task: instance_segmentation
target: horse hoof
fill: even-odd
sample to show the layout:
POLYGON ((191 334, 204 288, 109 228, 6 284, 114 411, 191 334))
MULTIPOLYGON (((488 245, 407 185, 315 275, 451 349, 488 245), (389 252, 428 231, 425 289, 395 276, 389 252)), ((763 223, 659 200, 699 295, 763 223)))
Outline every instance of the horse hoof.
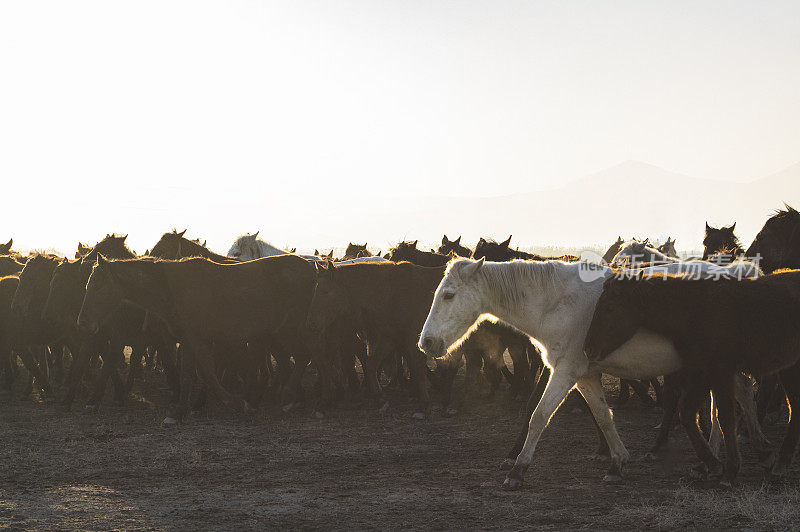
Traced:
POLYGON ((731 490, 733 487, 732 481, 728 480, 720 480, 718 484, 718 486, 722 489, 727 490, 731 490))
POLYGON ((520 489, 522 485, 522 480, 516 478, 508 477, 503 481, 502 489, 506 491, 516 491, 520 489))
POLYGON ((415 412, 412 416, 413 419, 418 420, 424 420, 426 416, 424 412, 415 412))
POLYGON ((323 419, 325 418, 325 414, 322 412, 318 410, 313 414, 316 419, 323 419))
POLYGON ((507 459, 504 459, 500 466, 501 471, 502 470, 509 470, 514 466, 515 462, 515 460, 510 458, 505 458, 507 459))
POLYGON ((382 406, 379 408, 378 412, 380 413, 384 413, 388 410, 389 406, 388 400, 387 402, 384 402, 382 406))
POLYGON ((243 400, 242 403, 242 411, 246 413, 252 410, 254 410, 253 408, 247 400, 243 400))
POLYGON ((624 478, 619 475, 609 473, 604 476, 603 481, 604 483, 611 484, 622 483, 624 478))
POLYGON ((293 408, 294 404, 295 403, 287 403, 282 407, 282 411, 285 413, 287 413, 293 408))
POLYGON ((90 412, 97 412, 98 410, 98 405, 96 404, 86 404, 84 407, 85 411, 90 412))
POLYGON ((445 410, 445 416, 450 417, 452 417, 458 414, 458 410, 453 408, 449 408, 445 410))
POLYGON ((162 426, 165 427, 176 427, 178 424, 178 420, 174 418, 170 417, 166 417, 162 422, 162 426))

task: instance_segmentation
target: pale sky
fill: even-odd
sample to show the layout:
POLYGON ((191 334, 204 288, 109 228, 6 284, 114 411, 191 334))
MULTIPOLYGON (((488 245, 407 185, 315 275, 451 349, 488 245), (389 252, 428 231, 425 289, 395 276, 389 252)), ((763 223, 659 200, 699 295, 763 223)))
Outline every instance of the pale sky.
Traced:
MULTIPOLYGON (((173 226, 205 239, 218 251, 226 251, 236 234, 257 230, 273 244, 323 248, 348 239, 337 231, 337 219, 355 216, 351 205, 413 200, 416 196, 494 196, 551 187, 633 158, 694 177, 747 181, 775 172, 800 160, 800 2, 494 1, 204 1, 17 1, 0 2, 0 172, 4 196, 0 219, 0 242, 12 236, 20 249, 53 247, 71 255, 78 240, 94 242, 110 231, 130 232, 129 243, 140 253, 173 226)), ((398 234, 402 219, 386 226, 387 234, 398 234)))

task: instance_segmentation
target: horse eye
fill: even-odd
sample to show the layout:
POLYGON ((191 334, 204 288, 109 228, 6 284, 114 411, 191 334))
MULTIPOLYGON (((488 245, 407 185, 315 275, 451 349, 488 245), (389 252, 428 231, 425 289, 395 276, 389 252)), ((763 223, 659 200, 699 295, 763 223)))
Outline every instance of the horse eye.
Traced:
POLYGON ((455 294, 456 293, 449 292, 447 292, 443 294, 443 299, 446 300, 451 300, 454 298, 455 294))

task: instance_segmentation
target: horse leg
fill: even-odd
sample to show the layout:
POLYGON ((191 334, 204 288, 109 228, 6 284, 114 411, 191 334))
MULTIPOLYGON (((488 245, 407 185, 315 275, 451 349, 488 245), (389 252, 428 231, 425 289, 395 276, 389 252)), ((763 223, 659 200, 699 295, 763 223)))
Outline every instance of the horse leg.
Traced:
POLYGON ((128 392, 132 391, 135 380, 142 372, 142 363, 146 355, 146 349, 140 345, 132 345, 131 348, 132 349, 129 361, 129 368, 127 378, 127 385, 126 385, 128 392))
POLYGON ((501 465, 501 469, 510 469, 514 464, 525 443, 527 437, 529 426, 527 420, 530 419, 544 392, 546 386, 550 378, 551 372, 547 366, 543 366, 535 386, 526 403, 526 408, 527 418, 519 433, 517 438, 511 449, 501 465))
POLYGON ((699 407, 703 400, 708 397, 708 388, 701 374, 697 373, 687 375, 686 390, 682 400, 683 404, 680 406, 679 417, 696 454, 703 464, 694 469, 703 474, 717 474, 721 472, 722 466, 720 462, 714 455, 711 448, 701 432, 698 422, 698 415, 699 407))
POLYGON ((176 349, 175 356, 179 365, 179 370, 176 365, 176 369, 179 379, 179 399, 171 404, 167 410, 167 414, 162 423, 166 426, 173 426, 180 422, 189 410, 192 398, 192 394, 196 372, 195 366, 193 358, 184 345, 182 345, 176 349))
POLYGON ((311 356, 306 348, 298 345, 292 351, 294 359, 294 366, 289 379, 283 391, 283 399, 284 409, 288 410, 294 402, 301 400, 303 396, 302 379, 306 369, 311 361, 311 356))
POLYGON ((792 414, 795 406, 800 405, 800 364, 797 364, 780 372, 780 381, 783 386, 789 406, 790 414, 790 420, 788 430, 780 449, 778 457, 773 466, 770 473, 774 477, 783 477, 792 461, 798 441, 800 438, 800 421, 792 414))
POLYGON ((675 413, 677 412, 683 378, 681 373, 664 376, 663 395, 663 407, 664 411, 656 440, 650 452, 657 452, 663 449, 667 445, 670 432, 673 426, 675 413))
POLYGON ((224 405, 230 409, 238 412, 242 410, 243 405, 240 401, 236 401, 233 395, 222 386, 217 376, 212 349, 203 342, 191 342, 190 346, 196 366, 203 382, 212 394, 224 405))
POLYGON ((23 362, 31 377, 35 380, 37 385, 44 393, 49 394, 51 389, 49 381, 41 369, 30 347, 27 346, 19 350, 18 354, 23 362))
POLYGON ((615 402, 617 406, 621 406, 627 403, 630 397, 630 389, 631 381, 627 379, 620 379, 619 392, 617 398, 615 402))
POLYGON ((738 447, 738 441, 736 427, 736 418, 734 392, 734 385, 735 373, 724 373, 713 376, 711 384, 716 403, 716 414, 724 439, 726 454, 726 461, 720 484, 727 487, 731 486, 740 468, 741 459, 738 447))
POLYGON ((661 406, 663 405, 663 385, 659 381, 657 377, 655 377, 648 380, 653 389, 656 396, 656 405, 661 406))
POLYGON ((655 405, 655 403, 652 399, 649 394, 650 380, 640 380, 636 379, 634 380, 630 380, 629 382, 635 393, 639 398, 642 404, 646 406, 651 407, 655 405))
POLYGON ((103 361, 100 373, 96 379, 93 391, 87 403, 87 408, 96 408, 102 400, 107 382, 111 377, 115 392, 115 401, 119 404, 123 404, 126 393, 126 387, 118 372, 118 368, 124 361, 123 348, 121 344, 112 343, 106 347, 102 357, 103 361))
POLYGON ((178 368, 176 357, 177 353, 176 344, 173 342, 162 342, 156 349, 157 354, 163 370, 165 374, 167 382, 172 392, 171 403, 177 403, 180 401, 181 387, 181 379, 178 368))
POLYGON ((369 393, 378 397, 382 397, 382 389, 378 377, 378 370, 384 356, 384 353, 377 342, 370 342, 367 346, 367 355, 365 358, 366 365, 365 372, 365 378, 369 393))
POLYGON ((512 399, 520 394, 522 397, 529 395, 530 391, 528 377, 530 373, 530 367, 528 363, 528 356, 524 345, 518 343, 514 343, 507 346, 508 351, 514 366, 514 381, 512 385, 511 392, 512 399))
POLYGON ((610 409, 605 399, 599 373, 585 376, 578 380, 577 388, 586 401, 603 436, 608 445, 612 461, 611 467, 603 479, 607 482, 613 482, 622 480, 622 469, 625 463, 629 460, 630 456, 617 432, 610 409))
POLYGON ((768 376, 763 376, 758 379, 757 414, 759 423, 763 424, 765 417, 773 403, 779 383, 777 375, 766 375, 768 376))
MULTIPOLYGON (((410 369, 411 378, 416 385, 419 403, 417 411, 412 415, 416 419, 424 419, 429 414, 430 408, 430 397, 428 389, 428 382, 426 360, 425 355, 424 355, 416 349, 404 352, 404 357, 410 369)), ((413 345, 413 339, 411 345, 413 345)))
POLYGON ((82 378, 88 368, 90 360, 90 349, 95 345, 87 341, 82 341, 77 347, 74 345, 69 346, 72 353, 72 362, 67 380, 67 390, 62 402, 62 406, 69 409, 75 397, 82 378))
POLYGON ((572 367, 564 367, 563 361, 561 366, 554 367, 544 391, 530 418, 528 432, 522 449, 517 457, 514 465, 508 473, 503 485, 504 489, 511 490, 520 489, 524 474, 531 463, 536 446, 541 435, 553 415, 578 380, 572 367))
POLYGON ((771 444, 763 433, 760 423, 758 421, 753 386, 751 385, 750 378, 740 373, 736 375, 734 390, 735 398, 741 409, 746 426, 750 442, 760 459, 764 459, 768 448, 771 444))

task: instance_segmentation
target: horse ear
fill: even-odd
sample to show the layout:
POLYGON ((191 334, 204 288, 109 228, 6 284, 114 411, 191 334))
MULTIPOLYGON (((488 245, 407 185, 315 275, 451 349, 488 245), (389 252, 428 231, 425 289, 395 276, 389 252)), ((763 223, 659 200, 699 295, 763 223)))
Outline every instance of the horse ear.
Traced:
POLYGON ((150 254, 150 250, 148 249, 146 249, 144 253, 144 256, 149 256, 150 254))
POLYGON ((12 238, 6 243, 6 247, 8 247, 10 249, 13 244, 13 238, 12 238))
POLYGON ((483 267, 486 258, 482 258, 477 261, 469 263, 461 269, 461 275, 463 279, 468 279, 474 275, 478 271, 483 267))
POLYGON ((645 245, 649 244, 649 237, 645 239, 642 243, 645 245))
POLYGON ((334 252, 333 247, 329 253, 328 253, 327 257, 332 258, 334 252))
POLYGON ((188 229, 184 229, 182 232, 178 233, 177 233, 179 237, 183 237, 187 230, 188 229))
POLYGON ((446 245, 449 241, 446 235, 443 235, 443 237, 441 243, 442 245, 446 245))
POLYGON ((454 241, 453 242, 454 244, 459 245, 460 245, 461 236, 460 236, 454 241))
POLYGON ((728 228, 730 232, 732 232, 734 231, 736 224, 736 222, 735 222, 730 226, 728 228))
POLYGON ((711 228, 706 220, 705 225, 705 231, 708 232, 711 228))
POLYGON ((418 243, 418 240, 415 240, 413 243, 413 247, 416 248, 418 243))
POLYGON ((110 262, 100 253, 98 253, 96 259, 96 265, 99 266, 103 266, 108 264, 110 262))
POLYGON ((120 240, 124 241, 123 242, 127 239, 128 235, 128 234, 123 235, 125 236, 120 237, 120 240))
POLYGON ((260 232, 260 229, 259 231, 255 231, 257 232, 253 234, 252 237, 255 240, 260 232))

